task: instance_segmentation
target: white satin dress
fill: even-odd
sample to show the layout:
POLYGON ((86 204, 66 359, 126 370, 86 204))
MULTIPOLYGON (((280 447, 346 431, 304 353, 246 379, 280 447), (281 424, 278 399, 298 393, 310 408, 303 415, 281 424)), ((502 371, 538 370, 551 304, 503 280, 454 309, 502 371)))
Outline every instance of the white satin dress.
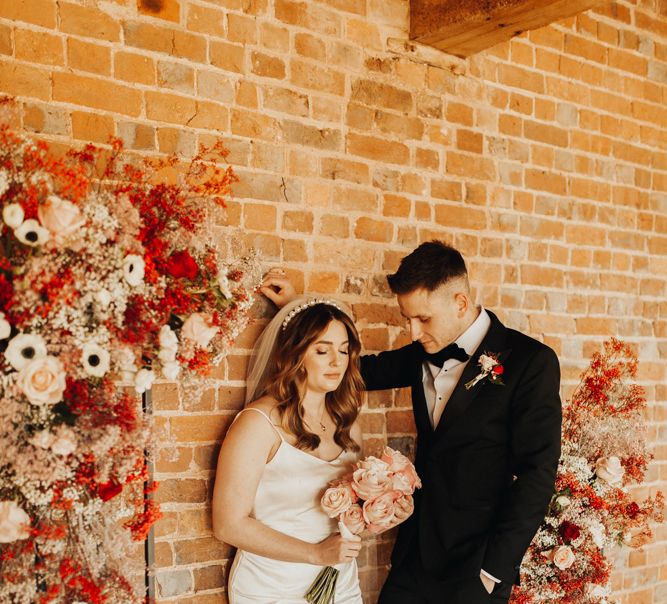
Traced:
MULTIPOLYGON (((281 443, 275 455, 266 465, 258 486, 252 514, 260 522, 284 534, 312 543, 319 542, 337 531, 337 524, 322 511, 320 504, 321 497, 329 482, 348 472, 351 464, 357 460, 357 453, 344 451, 334 460, 327 462, 289 444, 276 429, 281 439, 281 443)), ((309 564, 279 561, 238 549, 233 563, 228 582, 228 597, 230 604, 306 604, 304 596, 323 567, 309 564)), ((335 566, 340 570, 336 586, 335 604, 362 604, 356 561, 335 566)), ((259 409, 249 408, 244 410, 258 412, 273 426, 268 416, 259 409)))

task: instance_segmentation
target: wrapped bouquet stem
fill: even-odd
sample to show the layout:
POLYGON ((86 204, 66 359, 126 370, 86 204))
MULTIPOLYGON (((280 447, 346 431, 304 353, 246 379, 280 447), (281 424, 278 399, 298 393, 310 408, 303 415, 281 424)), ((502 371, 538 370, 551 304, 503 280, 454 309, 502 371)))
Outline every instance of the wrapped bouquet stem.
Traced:
MULTIPOLYGON (((332 566, 327 566, 322 569, 305 595, 305 599, 312 604, 334 604, 334 599, 339 570, 332 566)), ((340 533, 344 538, 349 539, 353 538, 354 534, 340 521, 338 525, 340 533)))

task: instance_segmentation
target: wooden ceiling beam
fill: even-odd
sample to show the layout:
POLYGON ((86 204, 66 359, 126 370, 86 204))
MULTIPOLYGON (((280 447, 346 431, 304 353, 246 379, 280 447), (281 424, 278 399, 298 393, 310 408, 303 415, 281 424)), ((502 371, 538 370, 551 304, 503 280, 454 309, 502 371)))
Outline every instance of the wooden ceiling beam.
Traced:
POLYGON ((539 28, 558 20, 573 16, 600 4, 603 0, 410 0, 410 39, 439 49, 450 54, 462 57, 466 57, 507 40, 528 30, 539 28))

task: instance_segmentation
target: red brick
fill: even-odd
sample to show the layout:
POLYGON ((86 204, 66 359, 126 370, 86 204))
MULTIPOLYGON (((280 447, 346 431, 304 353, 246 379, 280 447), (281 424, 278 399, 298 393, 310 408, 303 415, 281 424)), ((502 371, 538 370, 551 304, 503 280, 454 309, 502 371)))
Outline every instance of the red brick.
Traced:
POLYGON ((347 152, 350 154, 365 157, 369 159, 391 163, 406 164, 409 159, 409 150, 407 146, 401 143, 386 140, 373 137, 349 133, 347 137, 347 152))
POLYGON ((46 28, 55 29, 57 20, 57 12, 58 4, 50 0, 0 0, 0 17, 8 19, 12 21, 21 21, 41 26, 46 28))
POLYGON ((178 23, 180 20, 180 0, 160 0, 160 2, 156 2, 153 0, 137 0, 137 4, 140 15, 141 14, 178 23))
POLYGON ((79 104, 94 108, 136 117, 142 112, 142 100, 141 93, 134 89, 105 80, 92 78, 66 73, 54 72, 53 77, 53 100, 79 104))
POLYGON ((16 58, 27 62, 58 66, 64 65, 64 52, 63 37, 45 32, 17 28, 14 33, 14 40, 15 54, 16 58))
POLYGON ((72 38, 67 39, 68 57, 68 64, 71 68, 104 76, 111 75, 111 50, 109 47, 72 38))
POLYGON ((87 37, 92 37, 111 42, 116 42, 120 41, 121 31, 119 20, 102 11, 92 7, 62 2, 58 3, 59 15, 59 27, 62 32, 87 37))

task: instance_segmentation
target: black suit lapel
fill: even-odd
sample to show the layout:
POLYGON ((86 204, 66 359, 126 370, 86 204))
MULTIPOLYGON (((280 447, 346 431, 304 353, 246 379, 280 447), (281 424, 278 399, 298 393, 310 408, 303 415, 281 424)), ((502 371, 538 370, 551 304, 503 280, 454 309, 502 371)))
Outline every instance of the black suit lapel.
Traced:
POLYGON ((510 349, 506 349, 506 328, 491 311, 487 311, 491 320, 491 325, 485 337, 476 351, 471 357, 447 403, 435 431, 436 438, 442 437, 465 412, 481 390, 486 380, 482 380, 468 390, 464 385, 474 379, 481 371, 478 361, 480 356, 485 353, 498 353, 502 363, 510 353, 510 349))

